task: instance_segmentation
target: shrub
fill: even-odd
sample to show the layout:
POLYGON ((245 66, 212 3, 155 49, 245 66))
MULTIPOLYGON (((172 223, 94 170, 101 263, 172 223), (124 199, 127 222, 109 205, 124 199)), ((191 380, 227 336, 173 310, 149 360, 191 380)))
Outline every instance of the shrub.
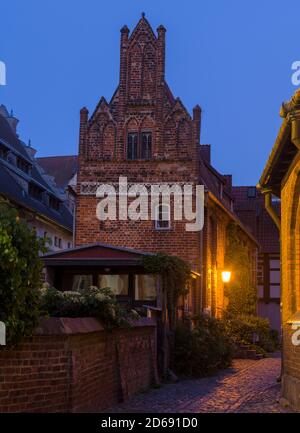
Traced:
POLYGON ((109 288, 102 288, 92 287, 88 290, 83 292, 69 291, 61 292, 52 287, 41 289, 41 295, 40 299, 41 305, 41 309, 44 314, 54 317, 97 317, 107 327, 112 327, 130 325, 130 321, 138 319, 141 316, 134 310, 129 310, 121 306, 116 300, 116 298, 109 288))
POLYGON ((235 341, 251 345, 255 348, 261 348, 262 352, 267 351, 274 351, 278 346, 278 333, 271 330, 268 320, 260 318, 256 316, 257 297, 257 289, 253 284, 251 264, 249 260, 249 250, 247 246, 243 241, 240 230, 236 223, 230 223, 227 227, 227 242, 225 258, 225 266, 233 270, 233 277, 231 282, 226 285, 225 290, 225 295, 228 299, 228 305, 224 315, 226 330, 228 334, 232 336, 235 341))
POLYGON ((223 324, 220 320, 202 315, 197 317, 197 325, 192 331, 185 323, 178 323, 176 327, 175 336, 174 356, 173 359, 174 365, 172 366, 176 374, 192 377, 203 377, 212 374, 219 369, 226 368, 230 366, 233 354, 233 346, 231 340, 227 335, 223 324))
POLYGON ((227 333, 231 335, 235 342, 243 343, 253 345, 254 343, 265 351, 272 352, 277 349, 279 344, 277 331, 271 330, 270 325, 268 320, 252 315, 241 314, 239 315, 233 315, 227 312, 224 316, 224 321, 227 333))
POLYGON ((32 334, 33 329, 37 326, 40 314, 39 309, 39 301, 38 290, 41 285, 41 277, 42 265, 39 255, 39 251, 45 251, 44 242, 36 237, 35 231, 30 229, 25 222, 20 219, 17 211, 4 201, 0 201, 0 320, 5 323, 7 331, 7 342, 13 344, 18 343, 23 336, 27 336, 32 334))

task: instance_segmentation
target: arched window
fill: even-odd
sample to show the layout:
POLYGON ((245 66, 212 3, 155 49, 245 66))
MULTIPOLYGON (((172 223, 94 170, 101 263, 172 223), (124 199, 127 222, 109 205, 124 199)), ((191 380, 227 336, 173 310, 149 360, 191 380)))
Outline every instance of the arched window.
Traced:
POLYGON ((138 157, 138 134, 135 132, 129 132, 127 138, 127 159, 130 160, 136 160, 138 157))
POLYGON ((167 204, 159 204, 156 208, 155 228, 159 230, 163 230, 170 229, 170 206, 167 204))
POLYGON ((151 159, 152 149, 152 136, 151 132, 142 132, 141 135, 141 159, 151 159))

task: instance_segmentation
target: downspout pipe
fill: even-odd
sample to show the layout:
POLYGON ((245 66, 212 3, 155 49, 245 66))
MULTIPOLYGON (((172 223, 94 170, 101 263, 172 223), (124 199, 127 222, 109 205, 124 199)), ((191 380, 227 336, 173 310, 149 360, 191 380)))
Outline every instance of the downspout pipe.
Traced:
MULTIPOLYGON (((265 203, 265 207, 269 215, 275 224, 278 229, 280 234, 281 234, 281 220, 280 218, 273 207, 272 202, 272 193, 270 189, 262 189, 261 191, 264 195, 265 203)), ((280 375, 277 379, 277 382, 281 382, 284 372, 284 367, 283 362, 282 360, 281 362, 281 368, 280 375)), ((283 346, 281 348, 281 358, 283 361, 283 346)), ((282 313, 282 303, 280 303, 280 317, 282 313)), ((281 339, 283 345, 282 337, 282 322, 281 324, 281 339)), ((282 273, 281 275, 281 282, 282 280, 282 273)))
POLYGON ((280 231, 281 227, 281 220, 274 208, 272 204, 272 194, 271 190, 267 189, 268 190, 264 190, 260 191, 264 194, 265 203, 265 207, 269 215, 275 224, 279 231, 280 231))

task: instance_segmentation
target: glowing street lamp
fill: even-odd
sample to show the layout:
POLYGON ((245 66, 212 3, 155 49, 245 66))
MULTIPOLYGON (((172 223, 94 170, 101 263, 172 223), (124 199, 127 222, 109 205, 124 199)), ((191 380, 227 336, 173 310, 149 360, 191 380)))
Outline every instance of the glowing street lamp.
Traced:
POLYGON ((231 271, 222 271, 222 279, 223 283, 229 283, 231 278, 231 271))

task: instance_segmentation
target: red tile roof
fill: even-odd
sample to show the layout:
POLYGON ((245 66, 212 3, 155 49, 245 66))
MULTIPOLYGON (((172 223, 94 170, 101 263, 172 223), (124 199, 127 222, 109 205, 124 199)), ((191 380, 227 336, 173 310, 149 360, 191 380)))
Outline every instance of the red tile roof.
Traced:
MULTIPOLYGON (((258 190, 255 197, 248 197, 248 189, 254 186, 237 186, 232 188, 232 195, 234 199, 234 209, 236 213, 245 226, 247 226, 252 233, 257 239, 261 247, 261 252, 270 253, 280 253, 279 233, 273 221, 266 211, 264 204, 264 197, 258 190)), ((280 212, 280 202, 275 202, 274 207, 277 211, 279 215, 280 212)))
POLYGON ((54 177, 56 183, 58 187, 65 188, 70 180, 74 175, 77 171, 78 163, 78 158, 75 154, 70 156, 60 156, 44 157, 36 158, 40 166, 49 174, 54 177))

